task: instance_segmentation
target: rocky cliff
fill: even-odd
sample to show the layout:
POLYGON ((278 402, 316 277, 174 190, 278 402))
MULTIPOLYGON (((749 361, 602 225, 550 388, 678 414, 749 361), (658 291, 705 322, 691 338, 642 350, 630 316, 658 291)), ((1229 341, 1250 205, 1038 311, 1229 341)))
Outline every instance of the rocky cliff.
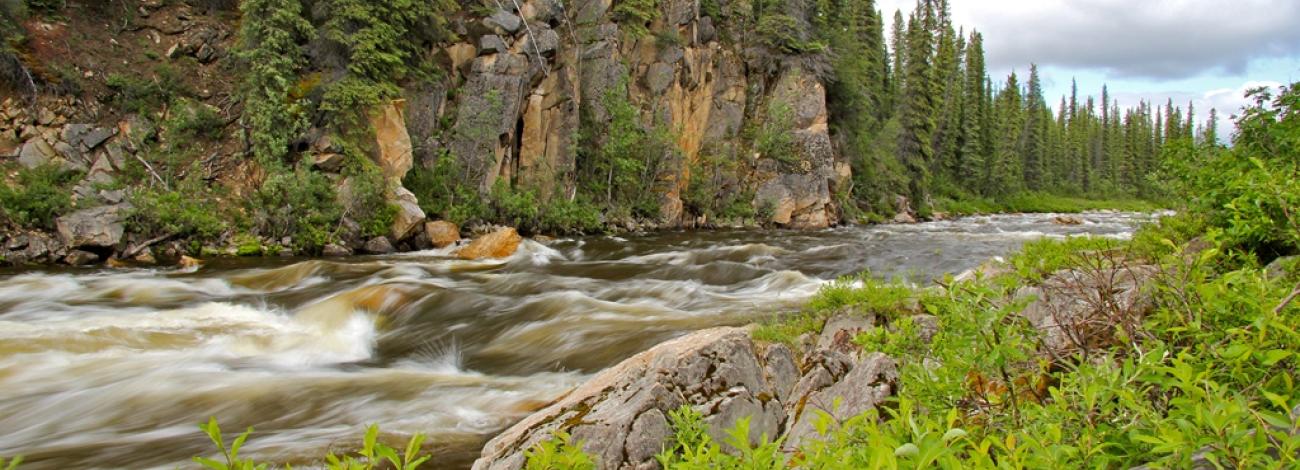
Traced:
POLYGON ((772 222, 795 227, 824 227, 839 220, 832 195, 848 178, 848 166, 837 158, 829 133, 824 84, 795 57, 773 63, 746 30, 743 12, 720 12, 708 17, 694 0, 659 1, 657 17, 648 27, 653 34, 630 34, 628 25, 618 20, 609 0, 584 0, 568 7, 555 0, 530 0, 523 3, 506 3, 485 18, 467 17, 455 27, 461 41, 445 46, 440 53, 450 74, 428 92, 410 96, 412 121, 409 125, 424 165, 432 165, 443 148, 460 161, 483 190, 502 179, 539 191, 544 196, 571 195, 576 191, 581 139, 592 145, 603 145, 611 120, 610 101, 626 100, 633 105, 642 126, 666 129, 673 140, 655 174, 659 221, 668 226, 693 224, 695 215, 684 208, 683 196, 689 189, 691 168, 707 153, 733 159, 733 190, 756 190, 751 205, 769 208, 764 215, 772 222), (781 149, 791 154, 763 155, 741 133, 747 126, 777 125, 793 135, 793 146, 781 149), (788 109, 780 123, 770 123, 769 109, 788 109), (441 134, 433 121, 451 123, 441 134), (448 89, 456 90, 452 99, 442 99, 448 89), (593 135, 579 136, 583 128, 596 131, 593 135))
MULTIPOLYGON (((459 5, 423 58, 435 72, 397 79, 398 93, 357 111, 366 119, 351 121, 320 105, 322 90, 344 81, 337 45, 321 38, 304 38, 305 62, 288 94, 296 108, 311 108, 303 133, 286 136, 289 164, 321 176, 338 194, 342 214, 313 223, 335 227, 307 251, 341 253, 366 250, 365 245, 416 248, 429 245, 423 222, 446 217, 429 209, 427 188, 402 187, 412 171, 457 171, 443 177, 470 188, 485 201, 498 186, 529 195, 540 205, 585 200, 596 206, 605 227, 667 228, 709 225, 724 217, 709 207, 725 203, 749 223, 797 228, 827 227, 841 220, 836 195, 846 187, 850 168, 838 155, 829 128, 823 52, 780 52, 755 34, 754 14, 740 4, 678 0, 622 5, 609 1, 512 0, 459 5), (374 163, 386 184, 381 193, 394 214, 359 207, 358 182, 349 151, 357 149, 374 163), (389 230, 367 230, 362 215, 381 212, 389 230), (615 171, 632 165, 634 184, 617 184, 615 171), (615 200, 627 200, 631 210, 612 210, 615 200)), ((204 185, 186 191, 214 195, 202 203, 214 205, 252 199, 273 177, 253 156, 258 129, 241 85, 253 64, 239 54, 240 11, 233 2, 169 2, 122 0, 106 4, 75 2, 21 20, 22 44, 3 53, 7 67, 1 85, 9 95, 0 108, 0 156, 6 168, 5 185, 22 186, 17 169, 56 165, 79 177, 64 189, 73 195, 67 211, 122 204, 117 217, 100 221, 118 235, 141 188, 177 190, 181 180, 204 185)), ((122 235, 88 244, 60 239, 60 250, 30 250, 22 240, 7 241, 9 262, 61 261, 70 250, 90 249, 80 260, 137 254, 158 238, 177 245, 199 237, 216 252, 239 252, 237 237, 284 253, 304 244, 302 235, 274 229, 277 218, 240 208, 252 228, 221 227, 140 233, 128 222, 122 235)), ((311 21, 328 22, 328 2, 305 2, 311 21)), ((811 14, 791 5, 784 13, 806 27, 811 14)), ((57 237, 52 223, 38 233, 21 232, 27 239, 57 237)), ((10 231, 23 227, 9 214, 10 231)))

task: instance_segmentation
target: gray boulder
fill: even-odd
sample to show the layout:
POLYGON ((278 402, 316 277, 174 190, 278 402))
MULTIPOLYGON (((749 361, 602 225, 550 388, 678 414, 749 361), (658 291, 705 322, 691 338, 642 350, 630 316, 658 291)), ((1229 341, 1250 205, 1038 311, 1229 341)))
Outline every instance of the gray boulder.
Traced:
POLYGON ((751 444, 785 435, 800 440, 814 431, 809 418, 818 409, 832 409, 831 403, 842 403, 832 414, 839 419, 863 412, 890 395, 896 375, 893 361, 878 353, 858 361, 834 352, 821 352, 822 362, 809 367, 810 373, 800 378, 791 350, 780 344, 760 349, 742 328, 714 328, 667 341, 603 371, 550 406, 530 416, 490 440, 473 466, 474 470, 511 470, 524 468, 526 452, 540 442, 550 439, 556 431, 568 432, 602 469, 627 469, 658 468, 654 458, 670 441, 669 413, 686 404, 701 414, 710 434, 718 443, 725 443, 727 434, 741 418, 749 418, 751 444))
POLYGON ((503 35, 512 35, 522 28, 522 20, 517 16, 503 10, 496 10, 493 14, 482 20, 484 25, 498 34, 503 35))
POLYGON ((387 237, 379 236, 369 240, 363 245, 362 250, 363 251, 370 254, 385 254, 392 253, 395 249, 387 237))
POLYGON ((503 40, 500 36, 492 35, 485 35, 479 39, 479 54, 484 55, 493 54, 501 52, 506 52, 508 48, 503 40))
POLYGON ((874 316, 850 313, 838 313, 827 320, 819 337, 816 345, 817 349, 830 349, 845 353, 849 353, 856 349, 852 341, 858 334, 870 331, 875 327, 874 316))
POLYGON ((84 266, 94 263, 99 260, 99 255, 89 252, 81 250, 73 250, 63 259, 66 264, 73 266, 84 266))
POLYGON ((1107 346, 1118 328, 1137 325, 1152 306, 1152 298, 1147 286, 1158 270, 1152 266, 1134 266, 1096 270, 1069 270, 1056 273, 1037 287, 1026 287, 1017 292, 1017 298, 1035 297, 1034 301, 1022 311, 1022 315, 1040 332, 1043 352, 1054 359, 1107 346))
POLYGON ((816 423, 825 413, 839 423, 877 407, 893 394, 898 376, 896 362, 882 353, 873 353, 856 361, 846 355, 832 351, 818 351, 810 360, 812 366, 795 387, 793 396, 787 402, 787 411, 790 418, 785 435, 784 448, 795 451, 803 440, 818 437, 816 423))
POLYGON ((96 247, 107 248, 116 246, 121 242, 124 232, 123 219, 131 206, 124 204, 97 207, 78 211, 56 218, 57 229, 64 243, 70 247, 96 247))

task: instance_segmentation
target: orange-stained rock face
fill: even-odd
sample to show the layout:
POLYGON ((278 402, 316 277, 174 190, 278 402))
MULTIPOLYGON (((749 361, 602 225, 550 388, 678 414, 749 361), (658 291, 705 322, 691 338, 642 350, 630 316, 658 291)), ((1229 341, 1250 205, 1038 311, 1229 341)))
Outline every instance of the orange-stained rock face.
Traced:
POLYGON ((474 240, 468 245, 458 251, 457 256, 462 259, 473 260, 492 258, 505 258, 514 254, 523 240, 514 228, 506 227, 482 236, 474 240))
POLYGON ((373 109, 370 116, 371 124, 375 132, 375 137, 378 151, 375 159, 387 180, 400 182, 412 166, 412 143, 406 127, 404 112, 405 100, 395 100, 380 105, 373 109))

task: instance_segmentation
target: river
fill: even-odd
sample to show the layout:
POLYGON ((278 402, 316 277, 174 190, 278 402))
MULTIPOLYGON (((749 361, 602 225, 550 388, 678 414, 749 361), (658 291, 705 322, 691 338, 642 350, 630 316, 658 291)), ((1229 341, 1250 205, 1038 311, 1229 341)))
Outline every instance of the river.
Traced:
POLYGON ((384 438, 397 444, 414 431, 429 434, 425 449, 435 455, 426 468, 467 468, 486 439, 600 370, 668 338, 709 326, 740 325, 796 309, 829 280, 863 272, 918 281, 966 270, 1035 238, 1088 234, 1124 238, 1149 215, 1088 212, 1079 226, 1054 225, 1051 215, 999 215, 920 224, 837 228, 814 232, 766 231, 678 232, 624 237, 602 236, 559 239, 544 245, 530 240, 509 260, 474 262, 453 259, 447 250, 340 259, 218 259, 199 269, 55 270, 0 271, 0 456, 25 455, 24 469, 189 467, 189 457, 213 451, 196 425, 214 415, 228 432, 256 427, 244 453, 279 462, 309 462, 328 451, 353 449, 368 423, 380 423, 384 438))

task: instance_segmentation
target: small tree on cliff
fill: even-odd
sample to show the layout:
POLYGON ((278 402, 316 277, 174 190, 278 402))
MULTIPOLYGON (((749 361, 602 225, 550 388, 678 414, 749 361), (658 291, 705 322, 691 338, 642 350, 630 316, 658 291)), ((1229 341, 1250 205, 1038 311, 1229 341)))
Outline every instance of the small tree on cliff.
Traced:
POLYGON ((243 18, 240 30, 237 55, 247 67, 242 90, 244 101, 244 120, 251 132, 252 151, 256 159, 264 165, 278 165, 287 152, 289 140, 305 127, 305 118, 297 101, 289 96, 298 70, 303 62, 303 52, 300 42, 313 34, 313 27, 301 15, 301 5, 298 0, 246 0, 239 5, 243 18))

